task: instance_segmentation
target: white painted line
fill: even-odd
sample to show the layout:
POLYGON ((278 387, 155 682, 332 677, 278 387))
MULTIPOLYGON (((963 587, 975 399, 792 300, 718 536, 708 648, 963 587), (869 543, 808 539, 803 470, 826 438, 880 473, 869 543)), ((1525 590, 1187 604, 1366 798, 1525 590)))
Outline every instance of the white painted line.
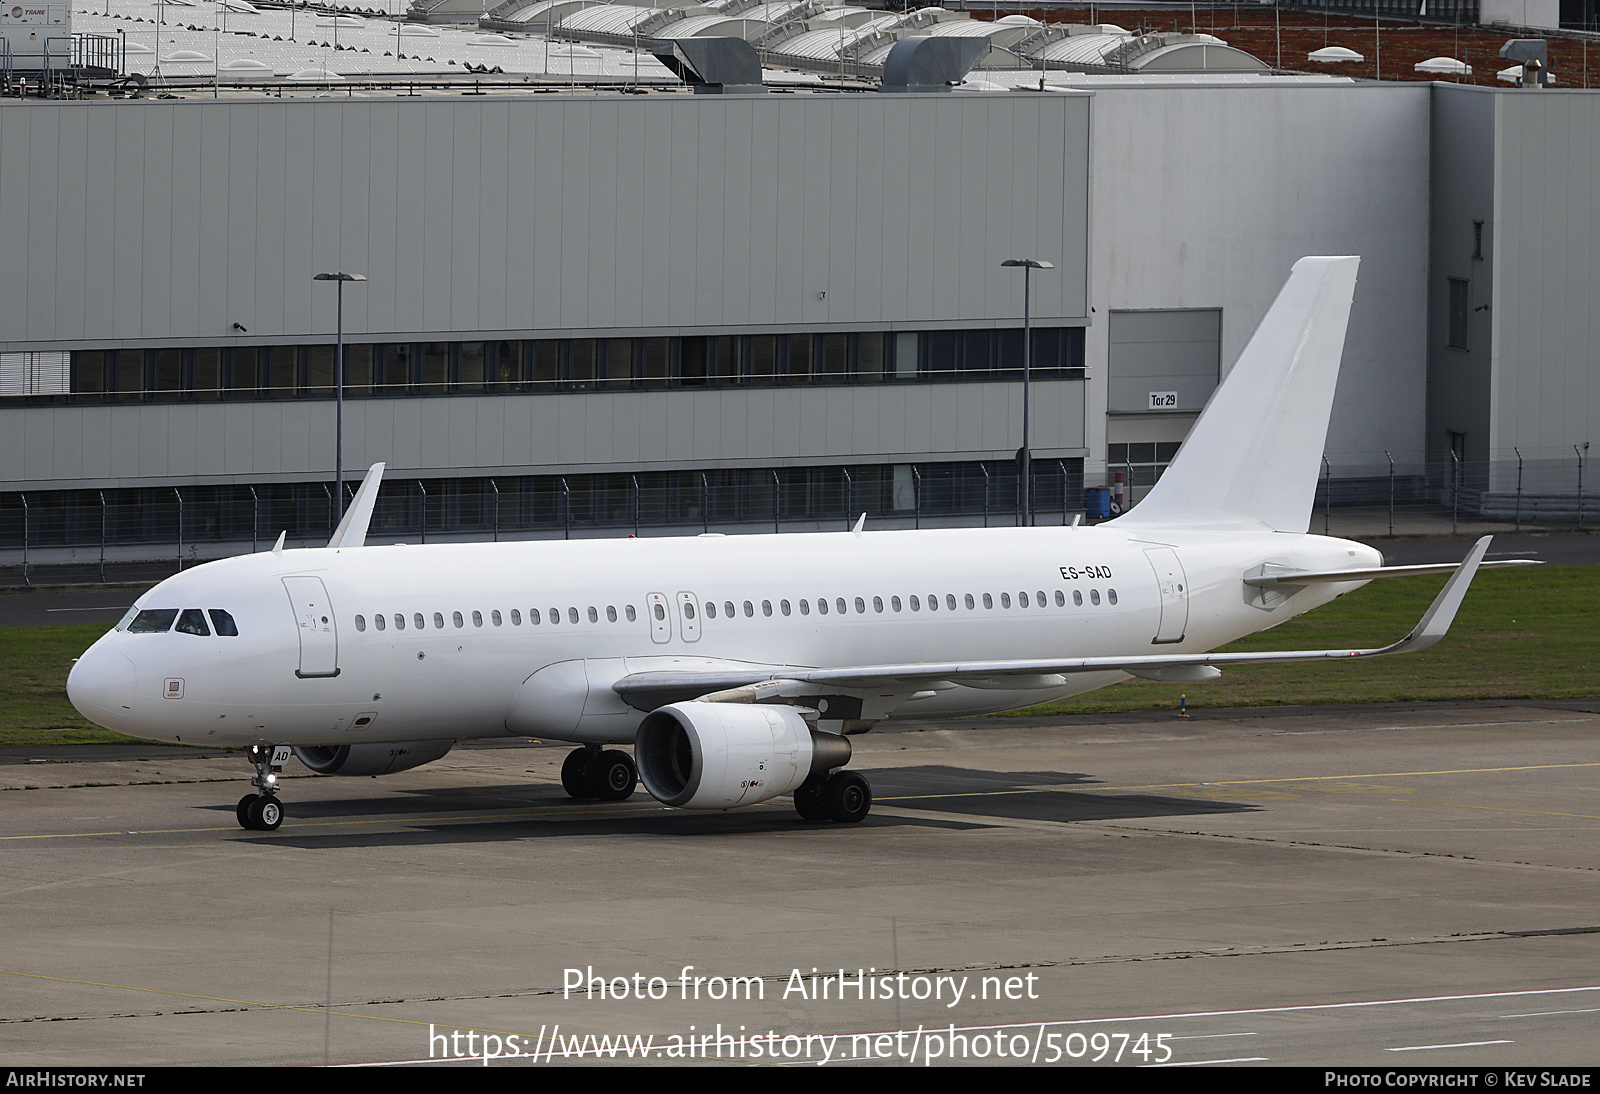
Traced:
POLYGON ((1491 1040, 1485 1041, 1415 1046, 1396 1047, 1385 1049, 1391 1052, 1417 1051, 1439 1049, 1474 1047, 1515 1043, 1511 1040, 1491 1040))
POLYGON ((1251 1032, 1240 1032, 1238 1033, 1228 1033, 1205 1035, 1169 1035, 1167 1040, 1215 1039, 1252 1036, 1257 1036, 1259 1033, 1251 1032))
POLYGON ((1588 1009, 1552 1011, 1546 1012, 1534 1012, 1499 1016, 1504 1019, 1575 1014, 1585 1014, 1600 1013, 1600 1008, 1592 1008, 1588 1009))
POLYGON ((1269 1062, 1269 1058, 1261 1057, 1240 1058, 1179 1062, 1156 1064, 1140 1065, 1141 1067, 1158 1068, 1236 1064, 1251 1062, 1269 1062))

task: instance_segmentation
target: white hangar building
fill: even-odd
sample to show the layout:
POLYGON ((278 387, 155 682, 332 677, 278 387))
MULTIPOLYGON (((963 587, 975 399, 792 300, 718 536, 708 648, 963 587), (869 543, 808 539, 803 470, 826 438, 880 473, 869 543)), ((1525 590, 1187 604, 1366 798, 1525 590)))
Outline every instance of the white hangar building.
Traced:
POLYGON ((491 89, 490 94, 185 95, 129 101, 0 99, 0 560, 215 555, 269 543, 282 528, 309 542, 327 536, 333 509, 335 288, 316 272, 365 274, 344 290, 346 484, 377 460, 390 464, 375 536, 549 536, 838 526, 861 511, 882 523, 1013 520, 1025 280, 1006 258, 1050 261, 1031 275, 1034 465, 1041 522, 1083 509, 1085 487, 1122 482, 1131 502, 1158 473, 1302 254, 1361 254, 1363 261, 1328 447, 1330 478, 1357 489, 1389 455, 1427 489, 1423 462, 1446 460, 1488 497, 1512 452, 1565 469, 1600 425, 1595 363, 1600 97, 1595 93, 1261 76, 1052 74, 1044 90, 890 94, 814 87, 747 95, 692 95, 681 89, 491 89))

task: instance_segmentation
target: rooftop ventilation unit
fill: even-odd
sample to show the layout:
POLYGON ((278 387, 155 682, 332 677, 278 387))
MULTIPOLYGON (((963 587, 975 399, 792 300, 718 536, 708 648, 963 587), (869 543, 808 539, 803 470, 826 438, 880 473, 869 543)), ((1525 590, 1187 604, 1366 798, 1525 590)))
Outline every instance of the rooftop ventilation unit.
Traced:
POLYGON ((963 80, 971 68, 990 48, 988 37, 940 36, 912 36, 900 40, 889 52, 884 61, 883 83, 878 90, 887 93, 913 93, 948 92, 963 80))
POLYGON ((767 90, 762 81, 762 69, 758 55, 749 42, 737 37, 693 37, 661 41, 655 44, 653 52, 657 59, 682 80, 692 85, 695 94, 764 94, 767 90))
POLYGON ((1550 82, 1548 67, 1548 42, 1543 39, 1514 39, 1506 42, 1499 52, 1501 58, 1521 64, 1521 71, 1518 80, 1518 87, 1542 88, 1550 82))

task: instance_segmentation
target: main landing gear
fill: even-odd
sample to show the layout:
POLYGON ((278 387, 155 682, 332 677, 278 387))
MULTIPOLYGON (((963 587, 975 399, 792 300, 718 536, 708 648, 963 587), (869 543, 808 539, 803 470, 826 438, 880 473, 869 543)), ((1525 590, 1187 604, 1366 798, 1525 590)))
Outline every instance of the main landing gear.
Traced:
POLYGON ((580 800, 623 801, 632 795, 638 783, 638 774, 633 758, 627 753, 620 750, 603 750, 597 745, 577 747, 564 761, 561 774, 562 785, 570 797, 580 800))
POLYGON ((794 791, 794 802, 796 810, 802 819, 809 821, 832 821, 842 823, 858 823, 870 813, 872 798, 870 783, 858 773, 842 770, 813 776, 794 791))
POLYGON ((290 746, 251 745, 247 754, 257 772, 251 783, 259 792, 246 795, 239 800, 236 809, 236 816, 241 827, 248 830, 274 831, 279 827, 283 818, 283 809, 278 797, 278 775, 293 753, 290 746))

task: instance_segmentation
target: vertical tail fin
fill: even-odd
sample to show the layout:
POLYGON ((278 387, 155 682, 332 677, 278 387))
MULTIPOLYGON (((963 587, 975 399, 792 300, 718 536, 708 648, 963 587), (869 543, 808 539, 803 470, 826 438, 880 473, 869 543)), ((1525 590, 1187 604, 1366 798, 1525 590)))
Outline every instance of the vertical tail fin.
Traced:
POLYGON ((1308 530, 1359 262, 1358 257, 1305 257, 1295 263, 1289 279, 1229 374, 1214 393, 1175 458, 1151 493, 1119 521, 1131 525, 1269 529, 1302 533, 1308 530))

